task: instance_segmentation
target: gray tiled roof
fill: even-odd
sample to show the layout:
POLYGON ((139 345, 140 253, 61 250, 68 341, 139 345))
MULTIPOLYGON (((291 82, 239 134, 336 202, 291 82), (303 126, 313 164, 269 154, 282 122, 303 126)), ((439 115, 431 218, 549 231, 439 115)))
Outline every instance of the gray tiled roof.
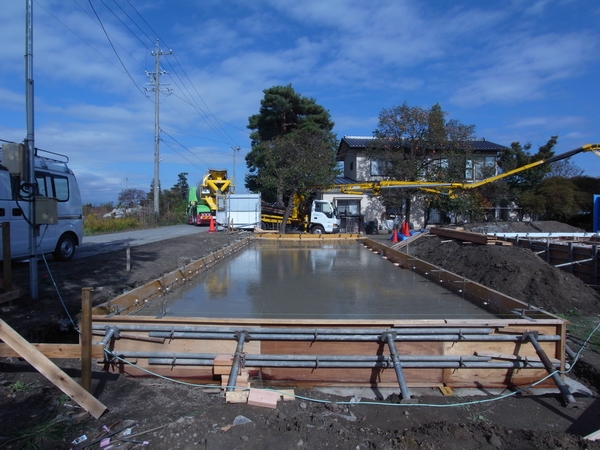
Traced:
MULTIPOLYGON (((364 148, 368 146, 375 138, 372 136, 345 136, 341 139, 348 144, 349 147, 354 148, 364 148)), ((341 141, 340 144, 341 146, 341 141)))
MULTIPOLYGON (((472 150, 479 151, 501 151, 507 149, 508 147, 488 141, 484 139, 474 140, 468 141, 470 145, 472 150)), ((372 136, 344 136, 340 142, 340 150, 343 142, 345 142, 350 148, 364 148, 368 146, 375 138, 372 136)))

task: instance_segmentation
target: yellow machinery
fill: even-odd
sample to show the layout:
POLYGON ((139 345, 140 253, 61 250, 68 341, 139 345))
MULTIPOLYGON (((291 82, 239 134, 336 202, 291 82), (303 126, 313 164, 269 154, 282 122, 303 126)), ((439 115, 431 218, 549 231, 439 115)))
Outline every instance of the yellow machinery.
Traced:
POLYGON ((327 187, 320 187, 324 190, 338 189, 343 193, 360 195, 365 190, 378 194, 382 188, 414 188, 429 192, 440 193, 447 193, 451 194, 452 190, 463 189, 473 189, 481 186, 541 165, 555 162, 569 158, 578 154, 590 151, 600 157, 600 144, 587 144, 583 146, 571 151, 545 159, 537 161, 480 181, 474 182, 437 182, 415 181, 399 181, 385 180, 369 182, 361 182, 338 185, 334 185, 327 187))
POLYGON ((207 173, 199 185, 190 187, 188 195, 188 211, 187 215, 188 223, 198 225, 206 225, 210 224, 210 220, 215 216, 217 205, 216 199, 218 195, 223 195, 228 193, 232 182, 227 177, 227 170, 215 170, 211 169, 207 173))

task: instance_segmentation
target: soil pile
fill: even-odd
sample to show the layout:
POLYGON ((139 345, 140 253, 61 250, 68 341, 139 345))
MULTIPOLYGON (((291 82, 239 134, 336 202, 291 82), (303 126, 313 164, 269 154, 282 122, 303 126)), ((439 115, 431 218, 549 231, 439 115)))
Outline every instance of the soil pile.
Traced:
POLYGON ((600 295, 575 276, 549 265, 529 249, 508 246, 486 245, 466 245, 459 241, 443 239, 437 236, 424 236, 409 246, 409 253, 418 258, 429 262, 529 304, 546 310, 552 313, 565 313, 574 310, 584 314, 596 314, 600 312, 600 295))

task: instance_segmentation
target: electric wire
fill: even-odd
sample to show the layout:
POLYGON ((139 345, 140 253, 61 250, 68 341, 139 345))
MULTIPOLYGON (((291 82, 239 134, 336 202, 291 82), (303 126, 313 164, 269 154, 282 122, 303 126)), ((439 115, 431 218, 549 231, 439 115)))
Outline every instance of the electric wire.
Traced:
MULTIPOLYGON (((122 67, 120 67, 100 52, 68 26, 63 22, 55 15, 46 8, 36 0, 35 3, 41 8, 49 15, 52 17, 59 23, 90 48, 109 63, 122 72, 122 67)), ((89 15, 85 10, 83 11, 89 15)))
MULTIPOLYGON (((214 115, 195 87, 195 86, 191 81, 185 70, 177 58, 175 54, 173 56, 178 64, 189 83, 192 87, 196 93, 198 97, 206 107, 206 108, 210 114, 210 116, 216 119, 218 124, 221 129, 229 139, 229 143, 214 126, 207 121, 207 123, 224 141, 230 145, 237 146, 236 142, 219 123, 218 119, 214 115)), ((149 24, 129 0, 127 2, 140 18, 156 36, 170 48, 171 48, 149 24)), ((174 67, 173 67, 168 60, 167 62, 172 68, 174 73, 176 73, 178 77, 182 82, 184 84, 174 67)), ((206 118, 203 119, 207 120, 206 118)))
MULTIPOLYGON (((74 329, 77 333, 81 334, 81 332, 78 328, 75 322, 70 314, 61 294, 48 263, 44 253, 42 251, 41 254, 44 262, 50 278, 52 282, 61 304, 66 314, 74 329)), ((41 245, 41 240, 40 243, 41 245)))
POLYGON ((186 150, 193 156, 208 166, 208 163, 194 153, 189 149, 179 142, 173 137, 168 133, 161 128, 161 131, 169 137, 176 143, 186 150))
POLYGON ((182 154, 176 150, 175 149, 171 144, 170 142, 164 141, 162 138, 161 141, 162 142, 166 145, 175 153, 192 165, 201 170, 205 170, 204 169, 194 163, 187 158, 182 154))
POLYGON ((105 2, 104 0, 101 0, 102 3, 115 17, 137 40, 147 49, 149 50, 149 48, 129 27, 105 2))
POLYGON ((118 53, 115 48, 110 37, 105 28, 102 22, 93 5, 91 0, 88 1, 96 17, 99 22, 102 29, 112 49, 122 66, 125 71, 133 83, 140 92, 146 97, 145 92, 137 84, 127 69, 118 53))
MULTIPOLYGON (((449 403, 394 403, 378 401, 335 401, 336 405, 354 406, 367 405, 393 407, 428 407, 439 408, 460 407, 488 403, 502 400, 518 394, 542 383, 557 373, 562 374, 567 374, 572 370, 576 363, 579 356, 591 338, 600 327, 600 322, 589 334, 583 345, 582 345, 569 369, 565 371, 555 370, 542 378, 526 386, 502 395, 482 399, 463 402, 449 403)), ((164 380, 184 385, 196 387, 200 387, 199 385, 178 380, 164 376, 139 366, 120 357, 111 351, 105 348, 104 351, 108 356, 138 369, 148 374, 164 380)), ((325 400, 304 396, 294 394, 294 397, 314 403, 329 404, 334 403, 330 400, 325 400)), ((230 387, 233 388, 236 386, 206 385, 201 386, 207 388, 213 387, 221 389, 230 387)), ((265 388, 255 388, 261 390, 274 392, 286 394, 275 389, 265 388)), ((249 388, 236 388, 246 392, 249 388)))
MULTIPOLYGON (((172 77, 173 82, 185 97, 185 99, 176 95, 176 97, 192 106, 194 109, 220 139, 222 141, 214 141, 224 143, 231 147, 239 147, 235 141, 221 124, 226 124, 238 130, 245 131, 217 118, 212 112, 191 81, 185 70, 177 58, 175 57, 179 67, 192 87, 197 96, 206 107, 207 113, 194 99, 194 95, 187 86, 185 82, 179 75, 179 71, 167 60, 167 62, 172 69, 173 74, 179 79, 180 83, 172 77)), ((144 68, 143 64, 138 61, 116 40, 111 38, 90 0, 88 0, 94 14, 122 67, 119 67, 99 52, 90 44, 44 7, 40 5, 45 11, 77 37, 113 65, 126 73, 137 88, 148 98, 146 94, 146 89, 141 88, 135 81, 122 60, 112 42, 116 42, 139 65, 144 68)), ((104 0, 101 0, 102 3, 141 44, 147 49, 150 49, 140 38, 104 0)), ((120 5, 113 0, 126 17, 139 29, 150 42, 153 40, 150 37, 120 5)), ((158 36, 158 35, 132 4, 128 2, 131 7, 147 26, 158 36)), ((85 13, 90 14, 76 2, 76 3, 85 13)), ((164 41, 159 35, 159 40, 164 41)), ((172 104, 173 109, 177 110, 172 104)))

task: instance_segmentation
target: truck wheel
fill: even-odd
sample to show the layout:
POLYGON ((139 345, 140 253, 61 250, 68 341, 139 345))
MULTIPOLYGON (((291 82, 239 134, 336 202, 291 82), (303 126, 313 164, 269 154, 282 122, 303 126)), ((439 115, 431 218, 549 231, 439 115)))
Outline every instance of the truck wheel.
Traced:
POLYGON ((72 259, 75 253, 75 248, 76 246, 75 239, 72 235, 68 234, 63 234, 60 238, 53 253, 54 259, 58 261, 68 261, 72 259))
POLYGON ((311 234, 323 234, 324 232, 324 228, 320 225, 316 225, 311 228, 311 234))

